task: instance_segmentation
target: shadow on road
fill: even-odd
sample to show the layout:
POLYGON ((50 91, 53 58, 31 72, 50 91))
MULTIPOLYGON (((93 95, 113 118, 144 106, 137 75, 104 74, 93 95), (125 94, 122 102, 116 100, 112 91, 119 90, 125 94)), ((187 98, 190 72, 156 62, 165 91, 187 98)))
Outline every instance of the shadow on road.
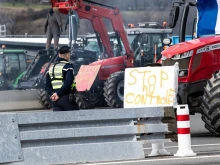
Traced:
POLYGON ((192 132, 191 137, 213 137, 211 138, 215 137, 219 137, 210 133, 206 133, 208 132, 204 133, 200 132, 202 133, 193 133, 192 132))

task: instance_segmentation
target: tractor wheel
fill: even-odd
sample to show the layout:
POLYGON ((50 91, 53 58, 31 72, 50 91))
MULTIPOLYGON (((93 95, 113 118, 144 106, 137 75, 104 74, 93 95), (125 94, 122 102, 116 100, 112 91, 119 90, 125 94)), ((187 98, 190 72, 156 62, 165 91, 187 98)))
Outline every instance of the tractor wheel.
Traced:
POLYGON ((76 104, 78 105, 79 109, 94 109, 99 101, 99 96, 98 98, 96 94, 92 94, 88 92, 76 92, 75 97, 76 104))
POLYGON ((49 97, 46 91, 42 89, 39 89, 38 92, 38 98, 40 102, 43 106, 46 106, 44 107, 48 109, 52 108, 52 102, 49 97))
POLYGON ((206 129, 210 131, 212 133, 218 136, 220 135, 220 73, 215 73, 210 80, 207 81, 207 84, 205 88, 204 86, 204 93, 202 97, 201 98, 201 109, 202 119, 205 123, 205 125, 206 129))
POLYGON ((121 72, 116 72, 111 75, 107 80, 105 83, 104 88, 104 96, 107 103, 110 107, 117 108, 123 108, 124 94, 124 78, 125 74, 124 71, 119 71, 121 72))

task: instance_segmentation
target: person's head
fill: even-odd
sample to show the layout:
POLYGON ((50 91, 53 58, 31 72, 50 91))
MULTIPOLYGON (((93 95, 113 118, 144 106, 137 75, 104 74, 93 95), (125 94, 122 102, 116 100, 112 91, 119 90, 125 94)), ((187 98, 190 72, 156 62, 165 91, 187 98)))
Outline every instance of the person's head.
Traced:
POLYGON ((49 14, 52 15, 53 15, 54 11, 52 7, 49 11, 49 14))
POLYGON ((66 59, 66 60, 70 61, 70 47, 66 46, 64 46, 60 48, 59 51, 59 57, 62 58, 66 59))
POLYGON ((73 14, 73 10, 71 8, 69 11, 69 14, 73 14))

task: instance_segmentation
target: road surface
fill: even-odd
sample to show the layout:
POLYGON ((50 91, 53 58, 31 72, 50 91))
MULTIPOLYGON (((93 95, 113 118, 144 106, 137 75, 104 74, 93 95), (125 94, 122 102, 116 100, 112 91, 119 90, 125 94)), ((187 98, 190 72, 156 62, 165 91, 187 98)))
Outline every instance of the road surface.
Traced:
POLYGON ((142 160, 122 161, 115 162, 95 163, 88 163, 85 165, 219 165, 220 163, 220 137, 216 137, 208 132, 204 127, 204 123, 202 122, 201 117, 198 113, 197 115, 189 117, 191 118, 191 123, 192 149, 196 154, 197 152, 197 156, 193 157, 174 157, 173 154, 177 153, 178 147, 178 143, 165 143, 165 147, 172 155, 168 156, 164 156, 150 157, 146 156, 151 153, 151 146, 149 145, 145 145, 144 148, 146 158, 142 160))

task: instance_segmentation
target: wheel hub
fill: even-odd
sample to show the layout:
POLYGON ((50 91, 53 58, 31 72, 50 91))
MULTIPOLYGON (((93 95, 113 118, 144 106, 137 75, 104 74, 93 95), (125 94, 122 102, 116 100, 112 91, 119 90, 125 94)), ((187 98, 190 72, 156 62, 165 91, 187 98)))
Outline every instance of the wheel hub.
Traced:
POLYGON ((118 84, 117 89, 117 94, 120 100, 123 101, 124 101, 124 80, 123 80, 118 84))

